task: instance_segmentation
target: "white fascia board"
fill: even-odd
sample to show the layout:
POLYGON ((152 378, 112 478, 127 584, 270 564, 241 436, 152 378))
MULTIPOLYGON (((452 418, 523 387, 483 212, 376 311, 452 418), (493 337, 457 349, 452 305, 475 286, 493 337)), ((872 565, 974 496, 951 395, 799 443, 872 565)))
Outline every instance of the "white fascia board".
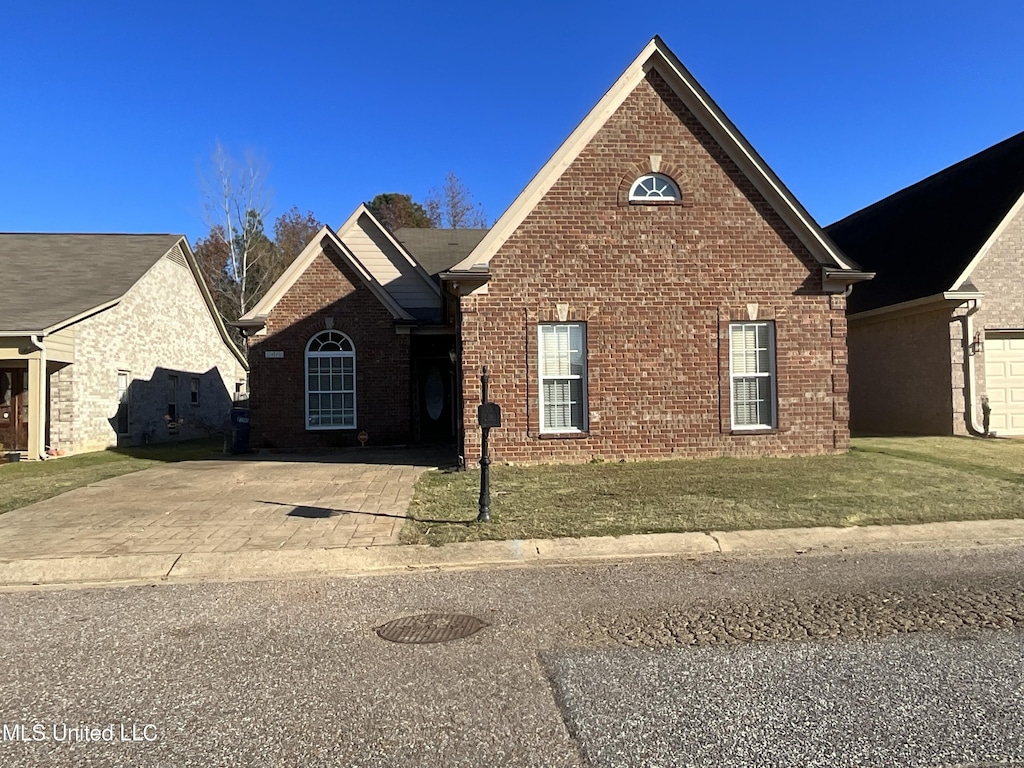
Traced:
POLYGON ((860 320, 887 315, 912 314, 917 312, 926 311, 933 307, 937 308, 942 305, 957 305, 972 300, 981 300, 984 296, 983 292, 969 291, 949 291, 921 298, 851 314, 846 317, 848 321, 860 320))
POLYGON ((396 319, 414 321, 413 317, 401 307, 386 289, 345 244, 337 234, 332 231, 328 231, 328 236, 341 255, 358 274, 365 284, 392 315, 396 319))
MULTIPOLYGON (((308 244, 262 299, 250 310, 238 319, 248 323, 269 315, 281 299, 323 250, 323 242, 325 238, 335 247, 338 253, 358 275, 375 296, 396 319, 410 320, 414 319, 397 303, 329 226, 325 225, 308 244)), ((359 208, 342 227, 348 226, 357 219, 360 212, 359 208)))
POLYGON ((440 289, 425 270, 406 249, 380 222, 365 204, 361 204, 355 211, 337 231, 339 238, 343 240, 347 232, 353 227, 357 225, 360 218, 365 215, 372 223, 375 228, 395 247, 399 253, 416 272, 423 282, 429 286, 432 292, 440 297, 440 289))
POLYGON ((259 316, 267 316, 309 266, 316 257, 322 251, 321 243, 324 237, 333 232, 325 224, 311 240, 254 307, 239 317, 239 321, 253 321, 259 316))
POLYGON ((964 270, 952 284, 951 289, 954 290, 967 281, 977 266, 1001 237, 1007 228, 1024 208, 1024 194, 1022 194, 1008 212, 964 270))
POLYGON ((642 65, 653 53, 657 45, 656 38, 648 44, 637 58, 618 79, 536 174, 470 254, 462 261, 450 268, 450 271, 467 271, 485 266, 566 170, 640 82, 646 74, 642 65))
POLYGON ((813 257, 821 264, 847 270, 856 269, 855 265, 837 248, 691 74, 659 38, 655 37, 644 49, 529 183, 475 249, 451 270, 458 271, 485 266, 624 101, 640 83, 651 69, 657 70, 691 111, 737 164, 808 249, 813 257))
POLYGON ((48 335, 116 306, 122 301, 122 296, 90 308, 84 311, 45 328, 41 331, 38 330, 29 332, 36 335, 48 335))

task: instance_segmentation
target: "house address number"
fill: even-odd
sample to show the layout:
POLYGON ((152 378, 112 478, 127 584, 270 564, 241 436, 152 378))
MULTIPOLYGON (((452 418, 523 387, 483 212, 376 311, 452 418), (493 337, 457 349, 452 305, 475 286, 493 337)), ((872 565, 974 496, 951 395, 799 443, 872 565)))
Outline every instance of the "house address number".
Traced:
POLYGON ((265 351, 265 358, 270 359, 280 359, 284 358, 284 351, 265 351))

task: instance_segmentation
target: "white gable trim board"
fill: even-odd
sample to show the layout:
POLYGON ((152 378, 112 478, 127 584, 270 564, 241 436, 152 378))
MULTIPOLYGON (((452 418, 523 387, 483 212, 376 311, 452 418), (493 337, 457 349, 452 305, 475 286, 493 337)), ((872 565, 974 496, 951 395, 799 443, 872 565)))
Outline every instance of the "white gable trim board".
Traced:
POLYGON ((856 272, 856 266, 841 253, 699 84, 659 38, 655 36, 534 177, 469 256, 450 270, 456 272, 485 269, 492 258, 604 125, 651 70, 657 70, 786 222, 819 263, 832 269, 829 279, 836 282, 846 272, 849 283, 869 278, 868 274, 856 272))

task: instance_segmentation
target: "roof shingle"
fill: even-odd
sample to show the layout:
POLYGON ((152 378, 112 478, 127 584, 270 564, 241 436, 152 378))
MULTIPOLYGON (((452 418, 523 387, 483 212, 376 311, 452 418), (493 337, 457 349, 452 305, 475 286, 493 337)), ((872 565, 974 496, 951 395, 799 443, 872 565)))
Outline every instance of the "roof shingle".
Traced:
POLYGON ((122 296, 162 257, 181 239, 180 235, 159 234, 145 235, 115 234, 0 234, 0 266, 3 278, 0 282, 0 331, 20 331, 39 332, 122 296))
POLYGON ((954 283, 1024 192, 1024 136, 1022 132, 892 195, 827 227, 825 231, 836 244, 865 270, 878 273, 872 281, 856 286, 848 301, 848 311, 855 313, 937 294, 957 288, 954 283))

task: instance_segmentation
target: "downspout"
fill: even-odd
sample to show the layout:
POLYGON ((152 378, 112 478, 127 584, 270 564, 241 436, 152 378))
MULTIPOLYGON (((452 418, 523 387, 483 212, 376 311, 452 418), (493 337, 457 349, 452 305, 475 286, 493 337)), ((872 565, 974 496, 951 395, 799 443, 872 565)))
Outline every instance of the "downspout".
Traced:
POLYGON ((973 330, 973 315, 979 311, 981 304, 981 299, 971 299, 970 307, 962 317, 963 323, 962 343, 964 358, 964 394, 965 420, 967 429, 970 434, 981 437, 986 436, 985 430, 977 425, 974 405, 975 387, 975 366, 971 346, 974 337, 973 330))
POLYGON ((45 349, 41 334, 33 334, 29 336, 30 344, 36 347, 39 352, 39 380, 36 385, 39 390, 38 395, 38 420, 35 426, 37 434, 37 443, 35 449, 39 459, 44 461, 47 457, 45 443, 46 427, 48 407, 47 386, 47 365, 45 349))

